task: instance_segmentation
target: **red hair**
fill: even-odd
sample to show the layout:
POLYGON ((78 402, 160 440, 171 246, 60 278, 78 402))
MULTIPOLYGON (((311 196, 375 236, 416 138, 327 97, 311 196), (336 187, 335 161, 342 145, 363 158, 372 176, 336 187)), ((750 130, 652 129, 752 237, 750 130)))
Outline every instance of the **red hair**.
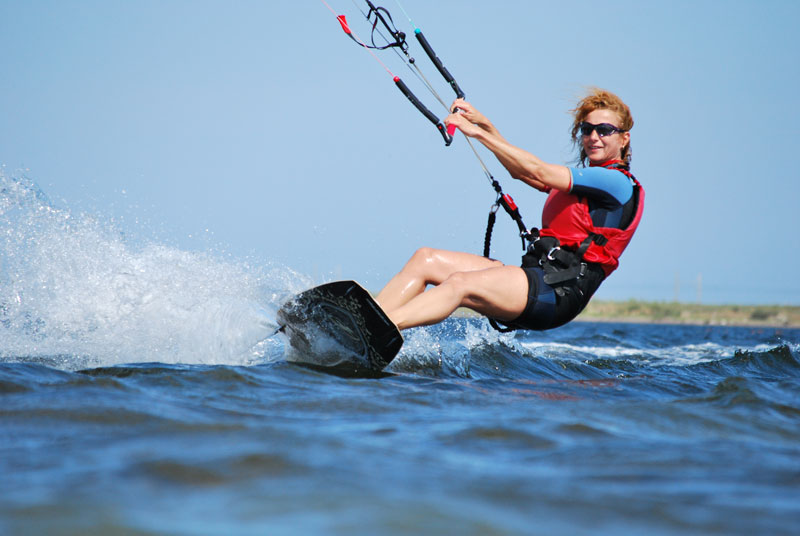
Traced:
MULTIPOLYGON (((587 155, 580 140, 580 123, 592 112, 599 109, 606 109, 616 113, 620 119, 620 124, 614 125, 625 131, 630 131, 634 124, 634 121, 629 108, 617 95, 606 90, 598 88, 591 88, 588 95, 578 102, 577 106, 571 111, 573 115, 573 123, 571 133, 573 143, 580 148, 579 162, 586 166, 587 155)), ((630 142, 622 148, 622 160, 629 165, 632 155, 630 142)))

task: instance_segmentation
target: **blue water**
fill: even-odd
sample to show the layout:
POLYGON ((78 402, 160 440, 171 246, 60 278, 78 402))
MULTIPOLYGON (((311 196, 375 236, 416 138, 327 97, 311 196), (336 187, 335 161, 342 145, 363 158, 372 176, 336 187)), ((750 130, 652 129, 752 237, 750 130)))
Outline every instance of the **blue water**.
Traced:
POLYGON ((550 332, 498 335, 479 319, 454 318, 437 327, 412 330, 387 379, 345 379, 301 368, 284 360, 285 341, 271 335, 276 307, 294 293, 318 282, 284 267, 240 261, 146 242, 134 245, 109 223, 53 206, 29 180, 0 177, 0 534, 721 534, 797 534, 800 530, 800 329, 577 323, 550 332))

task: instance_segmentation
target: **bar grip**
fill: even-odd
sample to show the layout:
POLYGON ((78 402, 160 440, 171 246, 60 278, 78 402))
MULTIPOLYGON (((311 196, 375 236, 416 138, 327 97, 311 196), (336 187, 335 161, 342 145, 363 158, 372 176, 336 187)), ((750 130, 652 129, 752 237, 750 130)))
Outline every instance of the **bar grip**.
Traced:
POLYGON ((453 139, 437 116, 430 111, 411 91, 403 81, 399 77, 395 76, 394 81, 396 85, 400 90, 417 109, 436 126, 445 141, 446 147, 451 144, 453 139))
POLYGON ((456 81, 435 53, 420 29, 415 29, 415 35, 420 44, 432 62, 444 78, 450 85, 456 94, 457 98, 464 98, 465 94, 458 85, 456 81))

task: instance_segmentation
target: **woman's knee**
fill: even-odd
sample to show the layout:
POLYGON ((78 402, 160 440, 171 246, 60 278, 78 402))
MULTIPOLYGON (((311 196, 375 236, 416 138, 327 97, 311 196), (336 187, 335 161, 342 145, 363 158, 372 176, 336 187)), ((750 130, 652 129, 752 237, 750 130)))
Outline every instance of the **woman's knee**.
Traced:
POLYGON ((429 247, 422 247, 417 249, 410 259, 409 263, 420 264, 428 264, 434 261, 436 254, 437 250, 433 248, 429 247))
POLYGON ((429 247, 422 247, 415 251, 415 252, 406 264, 403 270, 421 273, 426 273, 430 272, 431 268, 436 265, 437 259, 437 250, 429 247))
POLYGON ((470 284, 470 274, 467 272, 453 272, 439 285, 445 288, 451 293, 459 299, 459 301, 463 301, 464 297, 469 293, 471 285, 470 284))

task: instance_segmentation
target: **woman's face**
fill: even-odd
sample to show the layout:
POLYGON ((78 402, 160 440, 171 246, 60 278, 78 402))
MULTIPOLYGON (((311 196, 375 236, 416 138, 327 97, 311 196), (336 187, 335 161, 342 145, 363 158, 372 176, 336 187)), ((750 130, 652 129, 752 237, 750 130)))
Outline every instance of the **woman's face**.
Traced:
MULTIPOLYGON (((602 137, 593 129, 589 135, 582 135, 582 141, 584 150, 591 164, 599 164, 607 161, 621 158, 621 151, 628 143, 630 139, 630 132, 616 132, 602 137)), ((616 127, 620 127, 620 119, 617 113, 607 109, 598 109, 591 112, 585 117, 584 122, 590 123, 594 125, 599 125, 603 123, 607 123, 616 127)))

